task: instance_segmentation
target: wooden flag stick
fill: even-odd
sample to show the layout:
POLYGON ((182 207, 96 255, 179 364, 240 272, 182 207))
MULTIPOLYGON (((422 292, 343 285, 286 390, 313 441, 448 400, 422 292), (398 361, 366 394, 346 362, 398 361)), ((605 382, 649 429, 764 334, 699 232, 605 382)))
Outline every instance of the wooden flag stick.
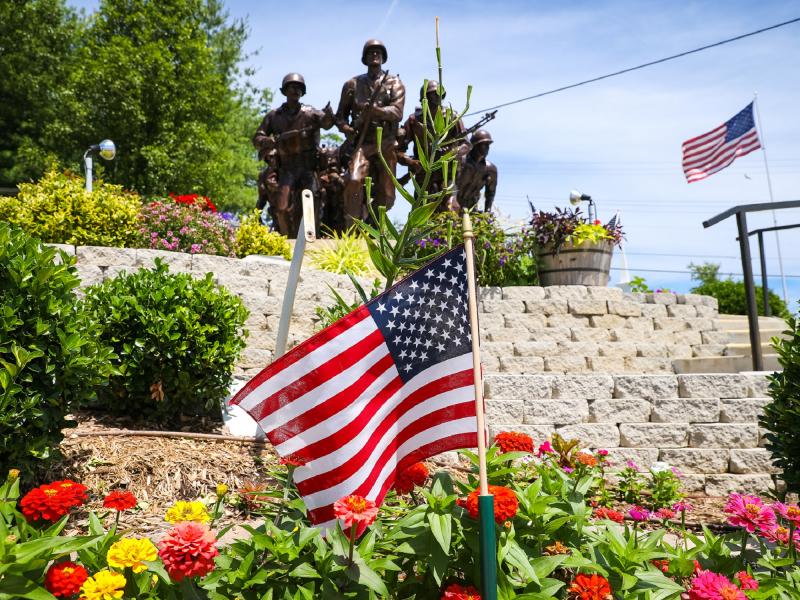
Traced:
POLYGON ((469 214, 465 211, 463 217, 463 235, 466 255, 471 339, 472 345, 474 384, 476 408, 479 467, 480 495, 488 495, 488 483, 486 471, 486 459, 485 418, 481 366, 480 362, 479 327, 478 323, 476 281, 474 263, 474 235, 469 214))
POLYGON ((480 530, 479 535, 481 586, 481 599, 486 600, 497 600, 497 562, 494 513, 494 497, 489 494, 488 487, 486 456, 485 421, 482 376, 480 360, 480 336, 478 323, 476 281, 474 265, 474 235, 469 214, 465 211, 463 218, 463 234, 467 268, 471 339, 472 343, 474 385, 476 408, 479 472, 479 496, 478 501, 480 530))

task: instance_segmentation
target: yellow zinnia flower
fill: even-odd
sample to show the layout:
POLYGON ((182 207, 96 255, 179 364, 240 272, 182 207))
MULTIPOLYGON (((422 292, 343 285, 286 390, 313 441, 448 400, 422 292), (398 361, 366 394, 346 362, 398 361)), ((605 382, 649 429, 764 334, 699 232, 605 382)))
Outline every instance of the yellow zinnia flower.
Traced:
POLYGON ((119 569, 130 567, 134 573, 140 573, 148 568, 142 561, 154 561, 157 557, 157 549, 149 539, 145 538, 126 538, 118 541, 111 546, 107 554, 107 561, 109 566, 119 569))
POLYGON ((196 501, 187 502, 185 501, 178 501, 165 513, 165 520, 173 524, 186 521, 192 521, 200 523, 208 522, 210 518, 206 508, 202 502, 196 501))
POLYGON ((86 580, 82 586, 80 600, 113 600, 122 598, 126 581, 124 575, 107 570, 97 572, 93 577, 86 580))

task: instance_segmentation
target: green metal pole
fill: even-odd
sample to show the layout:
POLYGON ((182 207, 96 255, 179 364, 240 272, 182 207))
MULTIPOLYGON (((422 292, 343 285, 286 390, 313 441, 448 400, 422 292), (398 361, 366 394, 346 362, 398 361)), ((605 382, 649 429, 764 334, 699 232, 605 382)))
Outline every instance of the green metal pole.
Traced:
POLYGON ((482 600, 497 600, 497 561, 494 510, 494 497, 490 495, 480 495, 478 498, 480 529, 479 535, 480 555, 481 593, 482 600))

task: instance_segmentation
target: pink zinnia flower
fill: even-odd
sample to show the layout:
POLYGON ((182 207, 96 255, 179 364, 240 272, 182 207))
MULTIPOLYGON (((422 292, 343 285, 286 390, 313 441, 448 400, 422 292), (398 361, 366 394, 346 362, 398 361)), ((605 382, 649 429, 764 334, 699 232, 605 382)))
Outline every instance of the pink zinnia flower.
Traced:
POLYGON ((753 533, 758 529, 767 530, 774 528, 776 521, 776 517, 772 508, 765 505, 759 497, 750 495, 740 495, 735 493, 730 495, 728 502, 724 508, 724 512, 730 515, 727 521, 732 525, 745 528, 748 532, 753 533))
POLYGON ((681 500, 672 505, 672 510, 676 512, 687 512, 692 511, 693 507, 687 500, 681 500))
POLYGON ((190 521, 184 521, 176 524, 164 537, 159 545, 159 554, 171 579, 178 582, 186 577, 205 576, 215 568, 214 557, 219 554, 216 544, 216 539, 206 524, 190 521))
POLYGON ((604 457, 608 456, 609 452, 608 450, 604 449, 600 449, 596 451, 596 454, 599 456, 604 457))
POLYGON ((634 506, 629 509, 628 514, 635 522, 644 521, 648 520, 650 516, 650 512, 645 508, 638 506, 634 506))
POLYGON ((630 459, 626 461, 626 466, 631 469, 635 471, 639 472, 640 470, 639 466, 632 460, 631 461, 630 459))
POLYGON ((757 581, 749 574, 745 571, 741 571, 736 574, 736 579, 738 579, 740 585, 742 590, 757 590, 759 586, 757 581))
POLYGON ((708 571, 702 571, 692 579, 692 586, 689 590, 689 600, 746 600, 745 594, 733 583, 723 575, 708 571))
POLYGON ((796 526, 800 526, 800 507, 796 504, 788 505, 778 502, 772 504, 772 507, 776 513, 780 514, 786 520, 794 522, 796 526))
POLYGON ((549 454, 554 452, 549 440, 545 440, 542 444, 539 445, 537 453, 537 457, 541 458, 545 454, 549 454))

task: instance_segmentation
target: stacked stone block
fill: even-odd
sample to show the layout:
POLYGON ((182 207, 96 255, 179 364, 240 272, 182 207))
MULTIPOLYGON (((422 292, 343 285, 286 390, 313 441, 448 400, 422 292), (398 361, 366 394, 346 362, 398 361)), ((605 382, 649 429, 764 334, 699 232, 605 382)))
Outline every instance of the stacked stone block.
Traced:
MULTIPOLYGON (((288 274, 289 263, 281 259, 253 256, 242 259, 199 254, 189 254, 147 249, 129 249, 102 247, 57 245, 77 259, 76 265, 83 287, 96 284, 123 271, 131 272, 143 268, 151 268, 158 257, 168 264, 171 272, 184 272, 200 278, 211 272, 215 281, 240 297, 250 314, 245 324, 249 334, 247 344, 236 367, 235 376, 245 378, 253 376, 272 361, 277 331, 288 274)), ((316 313, 316 306, 329 306, 334 304, 331 286, 348 301, 355 302, 356 294, 348 277, 313 270, 302 273, 297 289, 288 342, 289 348, 312 335, 318 328, 319 318, 316 313)))
POLYGON ((715 330, 715 319, 718 315, 716 299, 700 295, 663 293, 649 294, 626 294, 619 288, 576 286, 486 288, 480 289, 480 312, 483 362, 488 370, 513 373, 627 373, 673 373, 673 359, 724 355, 724 334, 715 330))
POLYGON ((486 376, 485 387, 487 418, 492 434, 502 430, 522 431, 540 441, 555 432, 566 438, 578 438, 584 447, 609 449, 609 459, 620 465, 631 459, 644 468, 657 461, 665 461, 683 473, 684 489, 720 497, 732 491, 763 491, 772 485, 771 474, 777 472, 763 446, 757 419, 768 400, 765 396, 766 377, 762 374, 701 375, 558 375, 552 374, 530 375, 491 374, 486 376))

